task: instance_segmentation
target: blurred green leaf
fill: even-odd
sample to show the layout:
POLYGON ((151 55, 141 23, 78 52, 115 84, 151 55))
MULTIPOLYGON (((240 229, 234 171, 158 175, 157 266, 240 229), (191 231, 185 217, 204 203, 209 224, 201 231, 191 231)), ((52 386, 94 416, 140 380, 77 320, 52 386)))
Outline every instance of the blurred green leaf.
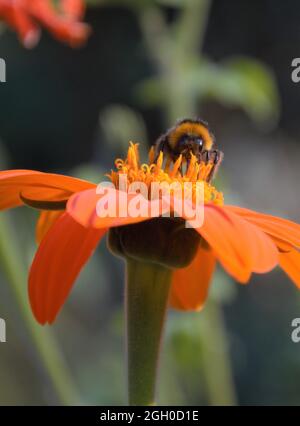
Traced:
MULTIPOLYGON (((212 99, 226 106, 233 107, 240 107, 257 123, 274 122, 278 119, 280 106, 279 96, 274 76, 268 68, 256 60, 242 57, 236 57, 219 64, 214 63, 206 59, 199 61, 193 61, 185 63, 182 70, 177 71, 175 82, 177 91, 196 97, 198 101, 202 101, 206 99, 212 99)), ((169 97, 170 83, 170 76, 165 76, 158 78, 152 78, 145 80, 138 86, 136 92, 139 100, 143 103, 149 106, 153 106, 164 105, 165 99, 169 97)))
POLYGON ((278 119, 279 111, 279 97, 274 77, 270 70, 264 65, 253 59, 242 57, 237 57, 226 61, 220 66, 213 70, 208 65, 208 70, 211 76, 215 76, 214 85, 211 77, 208 85, 208 89, 205 94, 228 106, 239 106, 244 109, 253 120, 259 123, 266 121, 278 119))
POLYGON ((153 77, 155 78, 149 78, 144 80, 136 86, 135 93, 138 100, 141 104, 151 107, 158 106, 163 103, 163 93, 166 92, 166 89, 163 78, 153 77))
POLYGON ((158 0, 157 2, 160 4, 167 6, 176 7, 183 7, 186 2, 186 0, 158 0))
POLYGON ((126 154, 128 147, 129 141, 140 143, 140 150, 141 158, 147 159, 147 132, 143 118, 141 115, 129 107, 122 105, 112 105, 103 110, 100 116, 100 123, 105 139, 112 148, 119 153, 119 156, 126 154))

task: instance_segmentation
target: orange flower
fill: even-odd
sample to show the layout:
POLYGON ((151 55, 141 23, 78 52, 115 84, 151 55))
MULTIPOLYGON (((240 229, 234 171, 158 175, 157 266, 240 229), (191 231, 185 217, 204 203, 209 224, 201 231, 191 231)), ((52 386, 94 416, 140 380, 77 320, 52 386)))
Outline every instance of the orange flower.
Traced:
POLYGON ((6 21, 8 25, 15 29, 25 47, 30 48, 34 47, 38 41, 40 36, 39 23, 48 29, 57 39, 65 42, 73 47, 81 45, 87 38, 90 32, 89 26, 79 21, 83 17, 85 9, 85 5, 83 0, 60 0, 56 8, 52 0, 0 0, 0 18, 6 21))
MULTIPOLYGON (((193 156, 189 164, 183 172, 181 156, 172 167, 164 164, 162 152, 157 161, 153 161, 153 151, 150 152, 150 164, 140 164, 137 145, 130 144, 126 160, 116 160, 117 170, 111 172, 109 176, 112 182, 117 185, 119 175, 126 173, 128 183, 142 181, 149 187, 152 182, 204 182, 204 224, 193 231, 200 239, 189 266, 173 268, 170 302, 172 307, 183 310, 199 310, 205 302, 216 263, 220 263, 227 273, 240 283, 246 283, 250 278, 252 273, 266 273, 279 264, 296 285, 300 288, 300 226, 288 220, 237 207, 224 205, 222 194, 204 179, 209 173, 212 164, 198 163, 193 156)), ((96 210, 97 203, 104 196, 96 193, 96 184, 71 177, 27 170, 0 171, 0 209, 15 207, 25 204, 42 210, 37 226, 37 238, 40 244, 32 264, 29 276, 29 294, 31 306, 36 319, 42 324, 53 322, 66 299, 78 274, 91 255, 99 242, 109 229, 126 230, 133 230, 144 224, 153 223, 156 219, 147 215, 143 217, 131 217, 127 215, 112 217, 98 217, 96 210)), ((116 202, 121 192, 117 187, 108 191, 110 197, 116 202)), ((160 200, 145 200, 149 208, 160 200)), ((138 238, 142 241, 146 233, 138 231, 138 238)), ((165 207, 161 204, 158 216, 163 213, 165 207)), ((130 203, 132 198, 128 195, 126 203, 130 203)), ((189 251, 186 245, 183 250, 189 251)), ((163 263, 163 259, 157 261, 163 263)))

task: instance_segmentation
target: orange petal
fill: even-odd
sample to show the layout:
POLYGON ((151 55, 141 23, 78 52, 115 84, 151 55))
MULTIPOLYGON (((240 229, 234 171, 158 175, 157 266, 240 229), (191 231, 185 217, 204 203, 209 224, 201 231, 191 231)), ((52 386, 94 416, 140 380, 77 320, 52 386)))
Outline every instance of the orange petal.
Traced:
POLYGON ((64 14, 69 17, 75 19, 79 19, 83 17, 85 12, 85 4, 83 0, 62 0, 61 3, 61 9, 64 14))
POLYGON ((239 221, 242 226, 243 236, 248 247, 248 249, 251 255, 252 263, 252 271, 258 273, 265 273, 270 271, 278 264, 279 256, 276 244, 275 244, 271 238, 267 235, 257 226, 227 210, 227 208, 225 205, 224 209, 228 215, 236 221, 239 221))
POLYGON ((296 250, 286 253, 280 253, 279 258, 279 263, 281 267, 295 284, 299 289, 300 287, 300 252, 296 250))
POLYGON ((72 217, 79 223, 86 227, 102 228, 106 228, 138 223, 161 215, 170 209, 166 201, 155 200, 151 201, 146 200, 141 194, 133 194, 129 195, 124 192, 111 188, 106 191, 106 194, 97 194, 95 189, 88 190, 76 193, 69 200, 67 204, 67 210, 72 217), (140 199, 144 207, 141 215, 136 217, 130 214, 132 202, 137 198, 140 199), (112 206, 111 212, 105 217, 100 217, 97 213, 97 204, 100 211, 101 209, 98 203, 105 202, 106 206, 112 206))
POLYGON ((30 7, 30 14, 52 33, 56 38, 69 44, 74 47, 82 45, 86 40, 91 32, 90 26, 84 23, 74 20, 74 17, 65 16, 56 12, 51 1, 47 0, 35 0, 30 7))
POLYGON ((65 211, 67 202, 71 194, 65 191, 58 191, 56 196, 52 196, 50 200, 48 194, 39 194, 40 190, 36 191, 35 189, 29 189, 31 190, 21 191, 19 195, 22 202, 27 206, 40 210, 65 211), (38 196, 41 195, 41 197, 38 196))
POLYGON ((215 256, 213 254, 211 249, 207 249, 200 246, 196 255, 192 263, 188 267, 180 269, 174 270, 170 296, 170 305, 174 308, 181 310, 186 310, 197 311, 202 308, 207 298, 209 286, 215 268, 216 260, 215 256))
POLYGON ((271 270, 278 262, 278 252, 272 240, 267 236, 258 228, 233 213, 222 207, 210 204, 205 206, 204 222, 201 228, 196 229, 206 240, 215 252, 224 269, 238 281, 244 283, 249 280, 251 272, 255 272, 262 273, 271 270))
POLYGON ((247 209, 239 207, 233 206, 226 206, 226 209, 231 211, 237 214, 246 219, 255 225, 260 227, 262 230, 278 240, 288 243, 299 248, 300 248, 300 225, 291 221, 281 218, 270 215, 260 213, 247 209))
POLYGON ((7 0, 3 2, 3 0, 0 3, 0 18, 3 18, 6 22, 8 24, 18 32, 19 36, 23 43, 25 47, 30 48, 34 47, 38 43, 39 39, 40 32, 35 22, 31 18, 27 12, 24 7, 22 7, 15 2, 9 1, 7 0))
POLYGON ((249 280, 251 273, 251 267, 250 258, 247 247, 244 243, 239 234, 239 227, 234 225, 236 223, 231 221, 223 210, 219 208, 215 208, 211 205, 205 206, 204 221, 202 227, 197 229, 198 231, 213 249, 224 269, 238 281, 244 283, 249 280))
POLYGON ((75 280, 83 267, 91 255, 102 237, 105 233, 107 229, 97 230, 84 228, 72 219, 69 214, 63 212, 63 215, 57 220, 43 239, 38 249, 32 264, 29 276, 29 294, 31 306, 37 321, 44 325, 47 322, 52 323, 55 319, 58 313, 65 301, 72 287, 75 280))
POLYGON ((271 238, 274 243, 277 247, 280 253, 281 252, 288 252, 294 250, 294 246, 291 244, 287 242, 277 238, 276 237, 269 234, 268 234, 271 238))
POLYGON ((37 199, 52 200, 57 196, 61 197, 63 190, 71 196, 72 193, 94 187, 95 185, 89 182, 79 179, 67 176, 28 170, 9 170, 0 172, 0 210, 19 206, 23 204, 22 200, 20 198, 20 192, 24 193, 27 197, 31 198, 36 197, 37 199))
POLYGON ((42 211, 39 216, 36 227, 36 240, 38 244, 40 243, 50 228, 63 213, 62 211, 42 211))

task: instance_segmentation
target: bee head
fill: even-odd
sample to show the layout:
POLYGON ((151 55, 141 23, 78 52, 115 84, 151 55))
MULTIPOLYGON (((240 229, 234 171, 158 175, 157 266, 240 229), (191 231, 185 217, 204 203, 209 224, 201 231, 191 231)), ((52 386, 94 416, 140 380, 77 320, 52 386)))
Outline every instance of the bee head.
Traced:
POLYGON ((177 147, 182 150, 183 149, 187 149, 192 150, 196 149, 200 151, 203 149, 204 143, 203 139, 201 135, 193 134, 183 134, 179 139, 177 143, 177 147))
POLYGON ((207 124, 200 120, 195 120, 185 119, 177 123, 169 132, 168 138, 170 146, 172 149, 181 153, 190 151, 196 155, 204 150, 209 150, 213 147, 214 139, 209 130, 207 124))

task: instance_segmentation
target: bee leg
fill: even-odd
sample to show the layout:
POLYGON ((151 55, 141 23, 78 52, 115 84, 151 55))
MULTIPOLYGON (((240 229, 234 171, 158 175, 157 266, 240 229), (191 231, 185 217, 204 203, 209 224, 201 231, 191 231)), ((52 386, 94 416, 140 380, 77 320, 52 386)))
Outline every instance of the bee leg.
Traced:
POLYGON ((181 164, 178 169, 178 170, 182 176, 183 169, 182 171, 182 164, 181 164))
POLYGON ((162 141, 156 148, 156 155, 154 161, 154 163, 156 163, 160 154, 161 151, 164 151, 164 142, 162 141))
POLYGON ((202 152, 201 155, 201 161, 204 161, 205 164, 209 164, 208 163, 210 159, 210 152, 206 150, 202 152))
POLYGON ((154 161, 156 163, 160 154, 161 151, 164 152, 166 147, 167 147, 166 141, 166 137, 167 136, 163 135, 156 141, 155 146, 155 153, 156 153, 154 161))
MULTIPOLYGON (((186 156, 185 154, 186 164, 186 173, 188 169, 189 168, 192 156, 191 155, 189 151, 186 156)), ((199 158, 199 153, 198 156, 199 158)))
POLYGON ((222 152, 217 150, 214 150, 210 152, 210 160, 212 163, 212 168, 207 178, 208 183, 210 183, 212 181, 216 174, 219 166, 223 158, 223 154, 222 152))
POLYGON ((190 163, 190 159, 187 159, 186 162, 186 170, 188 170, 190 163))

